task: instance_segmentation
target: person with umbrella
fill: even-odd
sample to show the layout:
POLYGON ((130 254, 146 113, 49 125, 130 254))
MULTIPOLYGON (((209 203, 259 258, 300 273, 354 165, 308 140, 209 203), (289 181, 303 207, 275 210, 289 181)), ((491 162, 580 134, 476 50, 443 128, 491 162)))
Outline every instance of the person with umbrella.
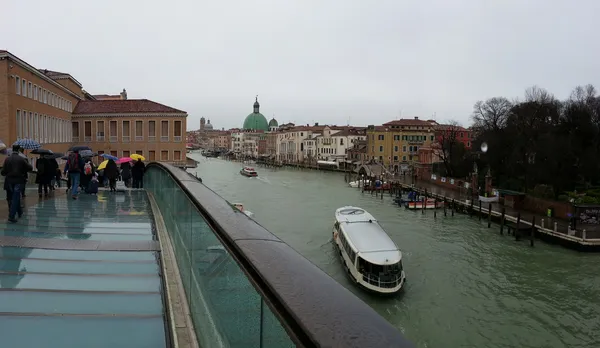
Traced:
POLYGON ((133 188, 143 188, 143 178, 145 171, 145 164, 143 163, 144 157, 138 155, 134 158, 134 155, 132 155, 132 159, 137 159, 136 163, 133 166, 132 170, 133 184, 133 188))
POLYGON ((119 170, 117 165, 114 160, 110 159, 106 160, 108 161, 104 169, 104 175, 109 181, 109 185, 111 193, 112 192, 116 191, 116 182, 119 175, 119 170))
POLYGON ((21 205, 21 190, 24 189, 25 183, 25 176, 32 168, 28 161, 19 155, 19 145, 13 145, 13 153, 5 159, 3 167, 0 174, 6 177, 5 181, 7 185, 7 197, 10 195, 9 222, 16 223, 16 216, 21 217, 23 213, 21 205))
POLYGON ((44 191, 44 194, 47 198, 52 179, 55 174, 55 170, 46 156, 54 154, 51 150, 41 149, 35 149, 30 153, 40 155, 40 158, 36 162, 36 168, 37 170, 35 183, 39 184, 38 185, 38 194, 41 199, 42 196, 42 191, 44 191))
POLYGON ((129 161, 121 161, 120 170, 121 168, 121 178, 127 188, 131 187, 131 177, 132 179, 131 165, 129 161))

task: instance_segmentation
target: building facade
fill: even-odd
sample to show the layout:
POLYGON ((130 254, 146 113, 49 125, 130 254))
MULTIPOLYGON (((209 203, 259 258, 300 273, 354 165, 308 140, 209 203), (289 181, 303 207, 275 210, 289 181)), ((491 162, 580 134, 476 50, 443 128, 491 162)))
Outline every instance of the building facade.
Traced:
POLYGON ((23 138, 33 139, 42 144, 44 148, 57 152, 64 152, 71 144, 71 112, 80 100, 84 100, 84 92, 80 83, 68 74, 47 70, 37 69, 7 51, 0 51, 0 121, 3 125, 0 129, 0 139, 9 146, 17 140, 23 138))
POLYGON ((127 157, 133 154, 140 154, 150 161, 159 161, 175 163, 186 161, 186 143, 185 134, 187 113, 149 100, 141 100, 114 100, 80 101, 73 112, 72 119, 72 142, 89 145, 96 152, 100 154, 105 153, 120 157, 127 157))
POLYGON ((435 128, 438 123, 430 120, 426 121, 416 118, 412 119, 403 119, 391 121, 380 126, 369 126, 367 129, 367 155, 370 160, 374 160, 382 165, 391 171, 397 172, 409 170, 414 165, 420 163, 419 156, 419 149, 422 147, 430 147, 435 141, 435 128))

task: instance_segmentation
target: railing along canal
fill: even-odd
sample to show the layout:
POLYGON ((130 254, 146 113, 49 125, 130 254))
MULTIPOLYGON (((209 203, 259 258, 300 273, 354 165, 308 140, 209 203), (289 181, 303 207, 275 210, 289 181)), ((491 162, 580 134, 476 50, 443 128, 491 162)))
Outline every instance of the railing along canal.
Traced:
POLYGON ((145 180, 146 189, 153 195, 158 205, 174 247, 178 266, 200 347, 392 347, 396 348, 413 347, 401 333, 370 307, 285 243, 234 207, 195 178, 182 170, 167 164, 153 162, 148 165, 145 180))

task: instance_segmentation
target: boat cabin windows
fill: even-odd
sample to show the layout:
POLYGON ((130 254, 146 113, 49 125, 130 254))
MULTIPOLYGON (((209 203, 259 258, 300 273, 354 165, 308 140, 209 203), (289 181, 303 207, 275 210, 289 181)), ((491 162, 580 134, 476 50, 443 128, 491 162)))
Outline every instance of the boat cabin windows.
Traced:
POLYGON ((340 241, 344 250, 345 250, 350 259, 353 265, 354 264, 355 264, 356 257, 356 253, 349 244, 344 234, 340 233, 339 235, 340 241))
POLYGON ((387 288, 392 288, 397 286, 402 281, 402 271, 403 269, 401 261, 395 264, 389 265, 377 265, 369 262, 358 256, 358 272, 363 275, 363 279, 364 281, 377 286, 387 288))

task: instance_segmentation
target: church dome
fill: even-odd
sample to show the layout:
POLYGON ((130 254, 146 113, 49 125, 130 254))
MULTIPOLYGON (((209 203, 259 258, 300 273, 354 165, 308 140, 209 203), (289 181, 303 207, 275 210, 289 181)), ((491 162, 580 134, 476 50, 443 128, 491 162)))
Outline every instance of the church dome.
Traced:
POLYGON ((272 118, 269 122, 269 127, 278 127, 278 123, 275 118, 272 118))
POLYGON ((213 130, 213 126, 210 122, 210 120, 207 120, 209 121, 205 124, 204 128, 207 130, 213 130))
POLYGON ((257 97, 253 107, 253 112, 246 117, 243 126, 243 130, 252 130, 257 131, 255 130, 268 131, 269 129, 269 124, 267 121, 266 117, 259 112, 260 105, 258 102, 257 97))

